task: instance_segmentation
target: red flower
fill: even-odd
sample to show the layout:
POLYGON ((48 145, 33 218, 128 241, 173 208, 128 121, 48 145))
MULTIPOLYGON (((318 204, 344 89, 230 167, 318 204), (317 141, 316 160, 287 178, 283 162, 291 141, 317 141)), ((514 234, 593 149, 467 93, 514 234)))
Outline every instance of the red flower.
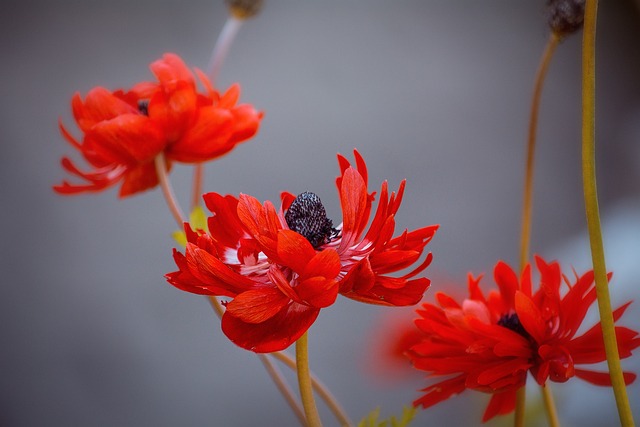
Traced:
POLYGON ((206 76, 197 70, 198 77, 207 89, 207 94, 198 93, 193 75, 177 55, 168 53, 149 66, 159 82, 144 82, 135 86, 129 91, 118 90, 113 92, 101 87, 96 87, 89 92, 83 101, 77 92, 72 99, 72 108, 75 121, 83 134, 82 143, 77 139, 60 123, 60 129, 65 139, 80 152, 94 170, 86 172, 78 169, 69 158, 65 157, 61 161, 64 169, 88 182, 81 184, 72 184, 66 181, 53 188, 60 194, 75 194, 83 192, 97 192, 121 182, 120 196, 124 197, 156 186, 158 182, 154 164, 155 157, 161 153, 165 154, 166 163, 169 168, 172 161, 191 163, 203 162, 221 156, 256 133, 262 115, 250 105, 236 105, 239 95, 239 85, 233 85, 222 97, 212 87, 206 76))
POLYGON ((186 223, 185 228, 188 243, 184 254, 174 250, 174 258, 179 270, 166 276, 169 282, 180 289, 199 294, 231 297, 221 323, 224 333, 239 346, 258 352, 270 352, 284 349, 300 337, 312 324, 322 308, 332 305, 339 293, 359 301, 389 305, 408 305, 418 303, 429 284, 428 278, 413 278, 428 266, 431 256, 403 276, 395 278, 386 275, 415 264, 438 227, 430 226, 392 238, 394 227, 394 216, 399 207, 404 187, 403 181, 397 196, 388 194, 386 181, 382 186, 380 202, 369 230, 361 238, 370 215, 374 193, 368 194, 366 164, 359 154, 355 152, 357 168, 353 168, 343 156, 338 157, 342 173, 337 181, 343 213, 343 223, 334 229, 317 195, 307 192, 295 196, 289 193, 282 193, 282 206, 278 212, 269 200, 263 204, 249 195, 232 196, 209 193, 204 195, 205 204, 214 215, 208 219, 208 233, 202 230, 193 231, 186 223))
MULTIPOLYGON (((575 376, 597 385, 610 385, 609 374, 580 368, 578 366, 606 361, 600 322, 579 337, 575 336, 589 308, 596 300, 593 271, 577 277, 573 284, 562 275, 558 262, 547 263, 540 257, 535 258, 540 277, 539 290, 532 292, 531 266, 526 266, 519 281, 515 272, 503 262, 499 262, 494 269, 494 278, 499 290, 492 291, 485 297, 479 287, 480 278, 469 277, 469 298, 460 303, 442 293, 436 295, 438 305, 424 304, 416 324, 423 334, 422 341, 412 347, 408 353, 416 368, 429 372, 429 377, 448 376, 445 380, 431 385, 423 390, 427 393, 413 403, 427 408, 467 389, 477 390, 493 394, 483 418, 484 422, 497 415, 512 412, 515 406, 515 391, 525 385, 527 370, 541 386, 547 381, 564 382, 575 376), (569 290, 561 298, 560 291, 563 281, 569 290)), ((632 350, 640 346, 640 339, 637 332, 618 325, 615 329, 621 358, 629 357, 632 350)), ((614 311, 614 320, 618 320, 631 302, 614 311)), ((635 378, 635 374, 625 372, 625 381, 630 384, 635 378)))

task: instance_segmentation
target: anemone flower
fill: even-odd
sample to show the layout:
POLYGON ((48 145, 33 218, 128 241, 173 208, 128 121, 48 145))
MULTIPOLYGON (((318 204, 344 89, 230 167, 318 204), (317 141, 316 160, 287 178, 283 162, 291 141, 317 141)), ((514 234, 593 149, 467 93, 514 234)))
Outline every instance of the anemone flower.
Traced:
POLYGON ((172 162, 201 163, 221 156, 252 136, 257 132, 262 114, 249 105, 237 105, 240 88, 234 84, 223 96, 214 90, 206 76, 197 70, 198 77, 206 89, 205 93, 198 93, 194 76, 181 59, 175 54, 168 53, 150 65, 150 69, 157 78, 157 82, 142 82, 127 91, 122 90, 110 91, 102 87, 97 87, 89 91, 84 100, 76 92, 71 101, 73 115, 83 137, 79 139, 75 138, 60 121, 59 126, 63 136, 84 158, 91 167, 90 171, 82 171, 67 156, 61 160, 64 170, 87 182, 80 184, 75 184, 65 181, 53 187, 59 194, 73 194, 100 191, 121 182, 119 196, 125 197, 153 187, 159 183, 153 160, 160 154, 164 154, 166 167, 170 168, 172 162))
MULTIPOLYGON (((426 303, 417 313, 421 316, 415 322, 424 337, 407 352, 415 367, 428 373, 429 378, 445 378, 423 389, 424 395, 415 401, 414 405, 427 408, 467 389, 491 393, 492 397, 483 417, 483 421, 514 411, 516 390, 526 384, 527 372, 531 373, 539 385, 545 385, 547 381, 564 382, 575 376, 595 385, 611 386, 608 373, 585 369, 584 365, 606 361, 600 322, 581 335, 576 336, 588 310, 596 300, 593 271, 588 272, 572 281, 562 275, 558 262, 548 263, 536 256, 535 261, 540 275, 539 290, 532 291, 531 267, 527 264, 520 278, 505 262, 499 262, 494 268, 494 278, 498 288, 485 296, 479 286, 480 278, 469 277, 469 297, 460 303, 443 293, 436 294, 437 305, 426 303), (560 292, 563 284, 568 288, 565 292, 560 292)), ((632 350, 640 346, 638 333, 626 327, 615 326, 620 358, 630 357, 632 350)), ((631 302, 614 311, 614 320, 618 321, 631 302)), ((625 382, 632 383, 636 374, 624 373, 625 382)))
POLYGON ((418 262, 438 226, 429 226, 394 237, 395 215, 400 205, 405 184, 401 183, 398 193, 388 193, 386 181, 382 186, 378 207, 366 233, 375 193, 368 193, 366 163, 355 150, 356 165, 355 169, 343 156, 338 156, 341 173, 337 181, 343 216, 343 222, 334 228, 318 196, 306 191, 296 196, 286 192, 281 195, 282 204, 278 211, 270 201, 262 203, 248 195, 233 196, 210 193, 204 195, 205 204, 213 214, 208 220, 208 230, 193 230, 185 223, 187 242, 184 254, 174 249, 174 258, 179 270, 166 275, 169 282, 180 289, 193 293, 231 298, 222 319, 222 331, 237 345, 256 352, 271 352, 284 349, 305 333, 318 316, 320 309, 333 304, 339 294, 368 303, 397 306, 417 304, 429 285, 429 279, 417 276, 430 264, 431 254, 418 262), (400 277, 390 277, 390 273, 414 267, 400 277))

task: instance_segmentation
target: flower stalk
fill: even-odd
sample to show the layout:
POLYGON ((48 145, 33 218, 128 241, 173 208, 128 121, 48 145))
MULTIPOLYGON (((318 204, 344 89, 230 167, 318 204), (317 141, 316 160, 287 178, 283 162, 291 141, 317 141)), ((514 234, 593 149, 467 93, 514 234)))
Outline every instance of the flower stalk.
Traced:
MULTIPOLYGON (((240 28, 243 20, 230 15, 219 35, 213 49, 210 61, 207 67, 207 73, 213 86, 215 87, 218 74, 221 67, 227 55, 232 43, 240 28)), ((194 208, 200 205, 201 197, 203 191, 204 167, 202 163, 197 163, 194 168, 192 198, 191 206, 194 208)))
MULTIPOLYGON (((529 255, 532 218, 533 192, 533 184, 537 130, 541 96, 547 72, 552 58, 560 39, 556 32, 552 31, 547 42, 535 77, 528 132, 526 162, 523 199, 519 264, 521 273, 528 262, 529 255)), ((524 426, 524 418, 526 393, 524 385, 516 394, 516 406, 514 420, 514 426, 519 427, 524 426)), ((545 405, 549 421, 553 425, 551 420, 557 420, 557 414, 549 411, 555 410, 555 405, 545 405)), ((547 396, 552 399, 551 395, 547 396)))
POLYGON ((544 404, 547 414, 548 422, 550 427, 559 427, 560 425, 557 414, 557 412, 552 392, 548 384, 547 385, 541 386, 541 390, 544 404))
POLYGON ((296 350, 296 360, 298 381, 301 398, 307 421, 307 427, 321 427, 322 425, 314 399, 308 361, 308 332, 305 332, 296 342, 295 346, 296 350))
MULTIPOLYGON (((280 372, 267 357, 266 354, 257 354, 258 357, 278 389, 285 399, 302 426, 306 425, 306 418, 303 411, 295 397, 291 389, 280 372)), ((224 313, 224 309, 218 300, 213 296, 208 296, 207 298, 210 304, 220 319, 224 313)))
POLYGON ((598 305, 603 334, 604 344, 608 367, 621 425, 625 426, 633 426, 634 422, 627 394, 620 361, 609 292, 599 211, 595 170, 595 51, 597 8, 597 0, 586 0, 582 48, 582 164, 585 207, 595 280, 598 305))
POLYGON ((165 199, 169 209, 180 229, 183 225, 184 219, 185 217, 178 203, 169 180, 166 168, 164 154, 160 153, 154 158, 156 172, 165 199))

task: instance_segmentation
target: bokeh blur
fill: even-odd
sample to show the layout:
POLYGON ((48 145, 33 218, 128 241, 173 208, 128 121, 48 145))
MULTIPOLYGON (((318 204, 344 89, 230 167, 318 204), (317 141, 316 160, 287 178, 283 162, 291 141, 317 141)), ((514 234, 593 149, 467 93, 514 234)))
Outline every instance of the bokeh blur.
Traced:
MULTIPOLYGON (((165 52, 179 53, 189 65, 204 68, 227 13, 221 0, 6 1, 0 14, 0 132, 1 268, 3 279, 0 306, 0 426, 203 426, 295 425, 296 421, 254 355, 238 348, 226 339, 205 299, 173 289, 162 277, 175 267, 171 257, 173 222, 159 189, 119 201, 115 191, 63 198, 50 189, 65 177, 58 159, 73 152, 57 131, 59 117, 75 131, 70 110, 71 95, 99 85, 114 89, 152 78, 147 65, 165 52)), ((438 223, 442 226, 430 246, 435 259, 425 274, 434 280, 427 299, 438 289, 464 288, 467 271, 490 273, 497 259, 517 263, 526 131, 534 74, 548 34, 542 1, 318 1, 268 0, 261 14, 243 25, 217 81, 222 90, 235 81, 242 84, 242 100, 266 112, 259 135, 206 168, 205 190, 276 200, 281 190, 317 192, 335 222, 340 214, 334 183, 337 151, 347 155, 356 147, 367 160, 373 187, 388 179, 393 189, 406 177, 408 185, 397 220, 399 230, 438 223)), ((613 271, 612 298, 615 305, 636 298, 622 322, 640 329, 640 7, 632 0, 601 1, 598 20, 597 81, 598 175, 608 268, 613 271)), ((582 272, 591 267, 583 209, 580 163, 580 33, 561 43, 551 65, 542 100, 534 200, 533 251, 582 272)), ((392 311, 343 299, 322 312, 310 331, 311 366, 356 421, 379 405, 382 415, 396 414, 418 396, 423 374, 377 377, 370 360, 385 345, 382 319, 392 311)), ((599 426, 617 424, 612 391, 576 381, 553 386, 564 425, 599 426)), ((415 425, 478 425, 488 396, 469 392, 419 414, 415 425)), ((171 176, 182 204, 189 201, 191 169, 178 166, 171 176)), ((636 419, 640 419, 640 380, 628 388, 636 419)), ((536 405, 537 391, 531 388, 531 416, 545 422, 536 405)), ((638 354, 622 366, 640 373, 638 354)), ((322 419, 333 426, 331 415, 321 406, 322 419)))

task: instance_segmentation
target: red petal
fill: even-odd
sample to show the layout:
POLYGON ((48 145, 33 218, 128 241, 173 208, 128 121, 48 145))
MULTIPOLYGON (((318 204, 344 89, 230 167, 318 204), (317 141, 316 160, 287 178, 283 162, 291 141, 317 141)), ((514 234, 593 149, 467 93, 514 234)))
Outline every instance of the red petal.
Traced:
POLYGON ((259 288, 246 291, 239 294, 230 302, 226 306, 228 312, 235 317, 244 322, 253 324, 265 322, 274 316, 284 307, 290 303, 290 299, 276 288, 259 288))
POLYGON ((277 238, 277 253, 280 260, 283 264, 293 269, 295 272, 302 273, 311 259, 316 255, 315 250, 307 239, 294 231, 284 229, 278 231, 277 238))
POLYGON ((353 168, 348 168, 344 173, 340 190, 340 195, 343 217, 342 241, 338 252, 344 252, 359 235, 369 219, 363 216, 367 210, 367 195, 366 186, 361 175, 356 172, 353 168))
POLYGON ((260 323, 246 323, 227 312, 222 317, 222 330, 229 339, 242 348, 260 353, 265 353, 283 350, 288 347, 307 331, 317 317, 320 310, 292 302, 267 321, 260 323))
MULTIPOLYGON (((611 386, 611 380, 609 372, 598 372, 586 370, 576 369, 575 372, 576 377, 578 377, 586 381, 595 385, 602 386, 611 386)), ((623 372, 623 377, 625 385, 628 385, 634 382, 636 378, 636 374, 628 372, 623 372)))
POLYGON ((180 139, 169 147, 168 155, 175 160, 183 162, 203 162, 220 156, 231 150, 235 146, 230 141, 233 131, 233 116, 230 111, 223 109, 212 107, 202 107, 199 111, 194 123, 186 130, 180 139))
POLYGON ((483 416, 482 421, 483 423, 488 421, 498 415, 504 415, 510 413, 515 409, 516 399, 516 390, 509 390, 507 391, 493 394, 483 416))
POLYGON ((132 168, 129 168, 124 175, 124 180, 119 192, 119 197, 126 197, 154 187, 158 185, 158 180, 154 162, 149 162, 132 168))
POLYGON ((511 267, 502 261, 499 261, 494 268, 494 278, 496 283, 500 289, 500 292, 504 301, 508 308, 514 308, 514 298, 515 292, 519 289, 518 278, 515 272, 511 268, 511 267))
POLYGON ((127 163, 146 162, 151 160, 157 155, 164 150, 166 143, 163 132, 148 117, 135 114, 125 114, 111 120, 101 122, 95 125, 86 137, 85 144, 112 161, 120 163, 127 163))
POLYGON ((521 291, 516 291, 515 298, 515 308, 519 321, 528 333, 540 344, 546 336, 546 327, 540 311, 533 301, 521 291))

